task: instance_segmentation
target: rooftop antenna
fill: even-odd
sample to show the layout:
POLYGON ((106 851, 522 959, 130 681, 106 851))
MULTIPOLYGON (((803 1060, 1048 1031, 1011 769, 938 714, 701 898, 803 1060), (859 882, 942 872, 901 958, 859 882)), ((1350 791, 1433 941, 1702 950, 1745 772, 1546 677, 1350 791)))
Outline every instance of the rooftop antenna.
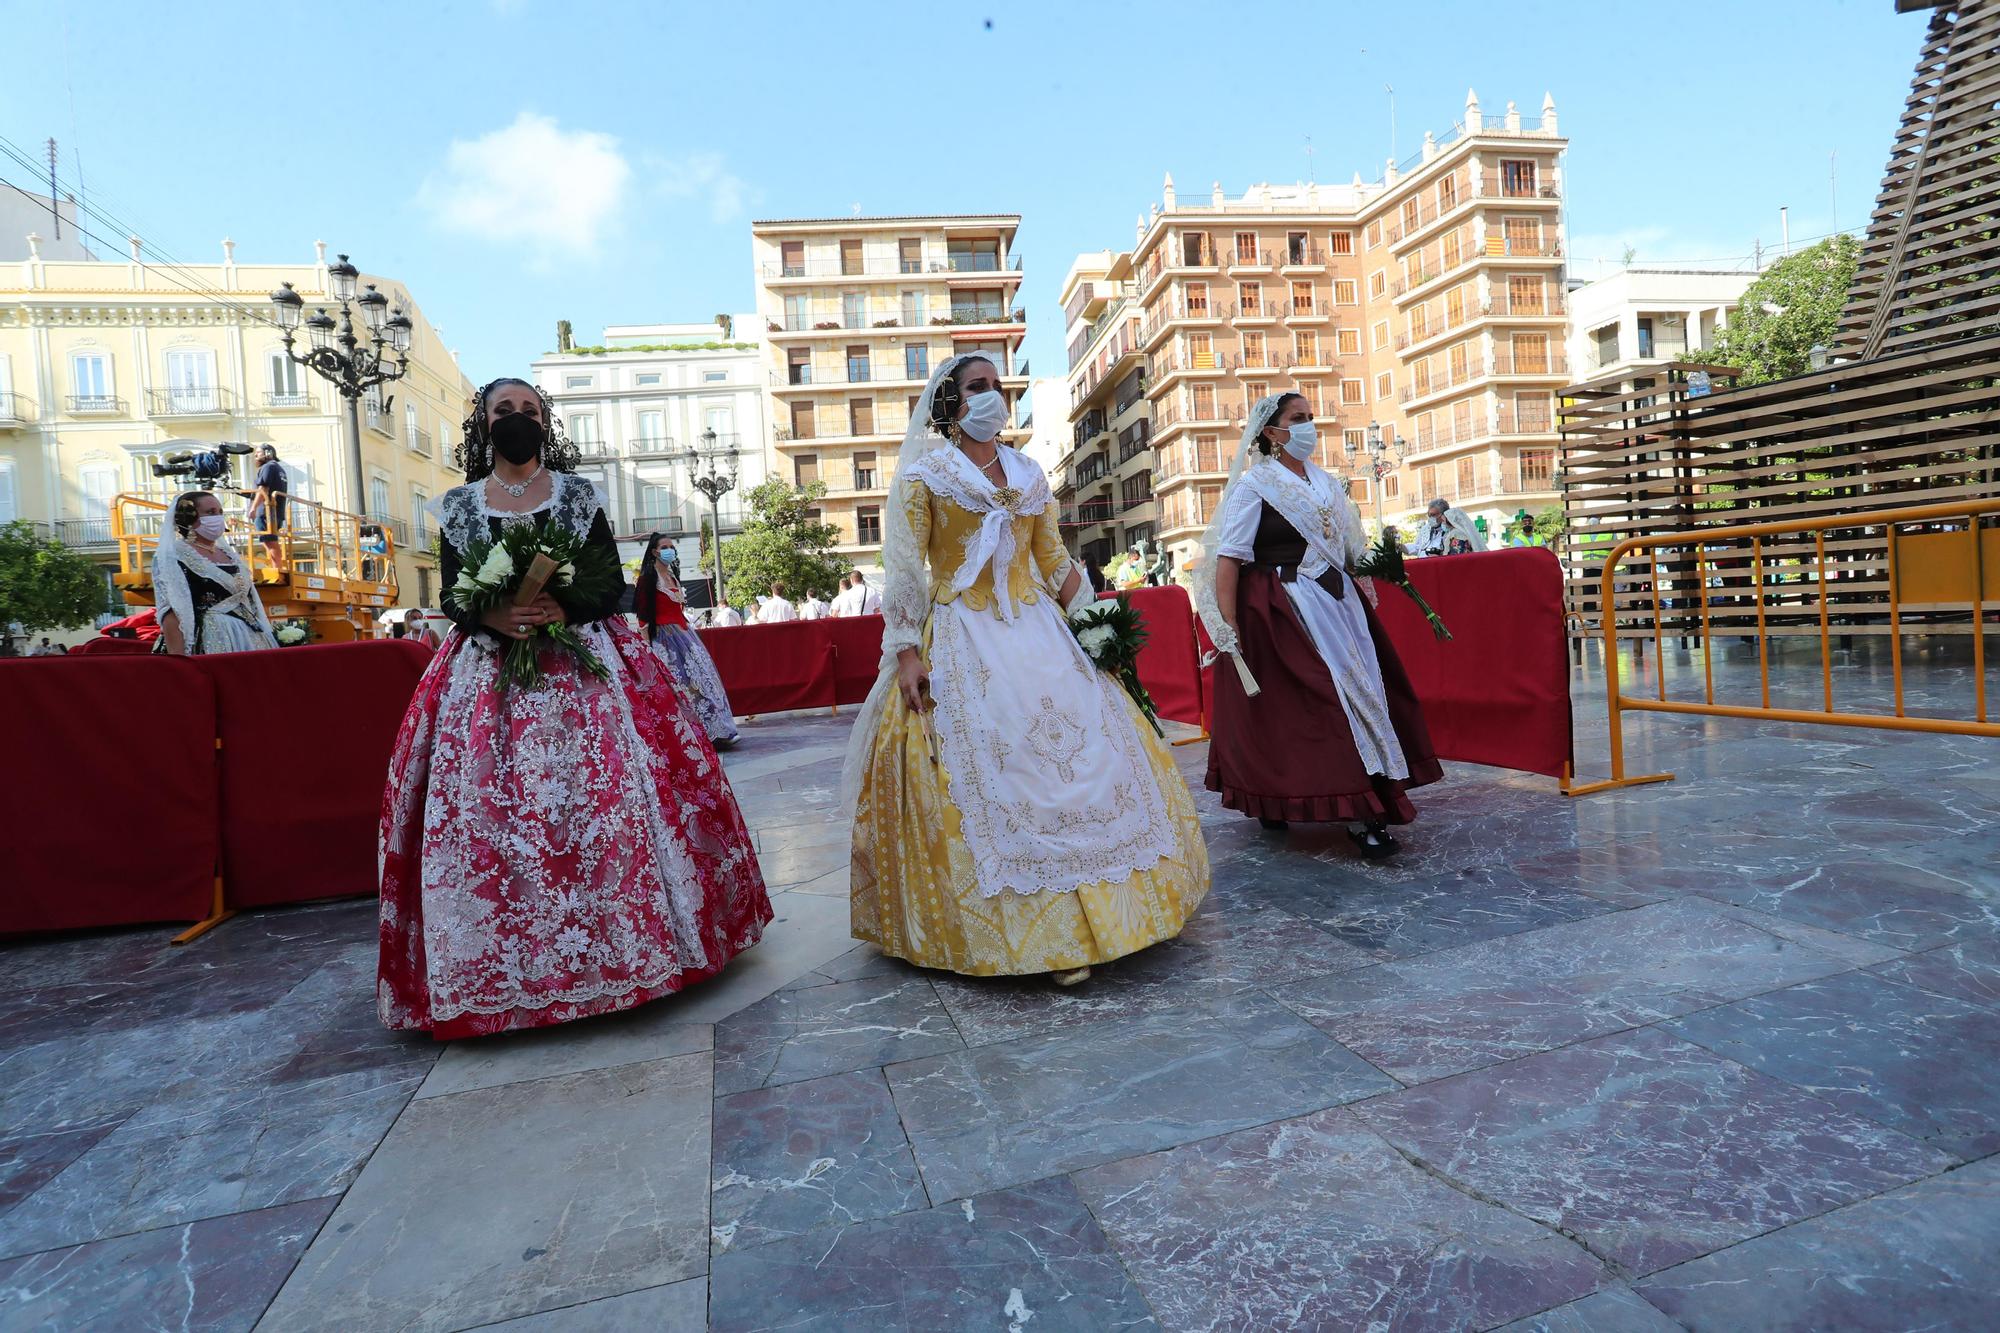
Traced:
POLYGON ((1315 149, 1312 141, 1312 137, 1309 133, 1305 138, 1305 153, 1308 159, 1308 171, 1309 183, 1316 184, 1316 178, 1314 160, 1315 149))
POLYGON ((54 224, 54 240, 61 241, 61 224, 57 183, 57 141, 52 137, 47 140, 47 155, 49 167, 50 206, 54 224))

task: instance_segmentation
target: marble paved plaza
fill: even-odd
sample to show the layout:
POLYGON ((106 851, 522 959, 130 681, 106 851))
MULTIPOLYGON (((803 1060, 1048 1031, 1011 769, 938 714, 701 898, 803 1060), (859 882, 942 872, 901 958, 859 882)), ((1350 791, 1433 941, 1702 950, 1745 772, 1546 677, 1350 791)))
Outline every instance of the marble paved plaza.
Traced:
MULTIPOLYGON (((1674 769, 1675 783, 1566 802, 1550 780, 1452 764, 1393 863, 1363 864, 1339 832, 1265 833, 1202 796, 1216 888, 1181 939, 1108 967, 1082 989, 921 973, 846 937, 847 823, 835 800, 847 716, 758 720, 728 762, 778 908, 766 941, 711 984, 614 1019, 445 1046, 382 1031, 373 1015, 374 904, 365 901, 251 914, 180 950, 158 928, 0 947, 0 1328, 308 1330, 1004 1330, 1488 1329, 1589 1331, 1993 1328, 2000 1283, 2000 741, 1661 717, 1632 722, 1634 770, 1674 769)), ((1959 654, 1912 650, 1913 708, 1969 707, 1972 679, 1959 654)), ((1576 674, 1579 752, 1588 771, 1605 763, 1600 675, 1576 674)), ((1886 700, 1887 660, 1857 651, 1834 672, 1843 701, 1886 700)), ((1754 656, 1736 644, 1715 677, 1725 698, 1755 699, 1754 656)), ((1792 653, 1777 698, 1817 700, 1817 663, 1792 653)), ((1700 664, 1669 656, 1673 689, 1699 688, 1700 664)), ((1198 789, 1204 746, 1177 752, 1198 789)))

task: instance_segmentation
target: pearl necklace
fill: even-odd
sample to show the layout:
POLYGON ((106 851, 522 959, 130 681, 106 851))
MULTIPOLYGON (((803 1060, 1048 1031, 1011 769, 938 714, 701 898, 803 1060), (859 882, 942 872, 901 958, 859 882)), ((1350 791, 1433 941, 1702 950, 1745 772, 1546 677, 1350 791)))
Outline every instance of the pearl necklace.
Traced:
POLYGON ((543 466, 538 462, 536 468, 528 477, 518 484, 509 483, 502 480, 495 473, 491 478, 501 489, 514 498, 522 498, 528 488, 543 472, 543 466))

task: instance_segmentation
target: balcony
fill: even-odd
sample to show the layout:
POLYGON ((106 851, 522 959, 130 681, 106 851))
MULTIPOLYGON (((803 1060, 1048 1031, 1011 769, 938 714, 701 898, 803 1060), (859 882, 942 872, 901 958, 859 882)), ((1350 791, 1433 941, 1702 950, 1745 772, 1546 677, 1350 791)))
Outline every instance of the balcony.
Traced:
POLYGON ((1135 423, 1120 434, 1117 461, 1121 464, 1150 452, 1150 432, 1147 422, 1143 420, 1135 423))
POLYGON ((363 523, 377 525, 387 530, 393 539, 394 545, 399 549, 410 547, 410 528, 408 523, 401 518, 375 511, 370 511, 363 514, 363 523))
MULTIPOLYGON (((1414 218, 1410 217, 1407 210, 1398 216, 1397 221, 1385 229, 1385 239, 1391 247, 1419 235, 1438 222, 1448 218, 1471 206, 1477 197, 1469 191, 1458 193, 1441 205, 1434 197, 1425 199, 1416 210, 1414 218)), ((1463 187, 1462 177, 1454 175, 1450 179, 1463 187)))
POLYGON ((969 273, 997 275, 1004 280, 1022 271, 1020 259, 1005 265, 994 255, 950 255, 941 257, 933 253, 914 257, 867 256, 860 259, 818 259, 789 263, 766 263, 760 266, 760 276, 766 279, 785 281, 850 278, 899 277, 969 273))
POLYGON ((1108 430, 1108 417, 1102 409, 1094 409, 1073 426, 1073 448, 1081 448, 1092 438, 1108 430))
POLYGON ((1462 421, 1449 421, 1428 426, 1419 420, 1411 437, 1411 455, 1417 455, 1447 449, 1489 438, 1493 433, 1490 423, 1482 413, 1462 421))
POLYGON ((1226 251, 1226 267, 1232 271, 1267 270, 1274 266, 1274 255, 1255 248, 1247 250, 1236 247, 1232 247, 1226 251))
POLYGON ((1558 291, 1540 290, 1519 294, 1506 290, 1496 290, 1482 306, 1480 312, 1481 316, 1501 318, 1564 318, 1567 313, 1565 295, 1558 291))
POLYGON ((1156 431, 1161 432, 1185 424, 1220 423, 1233 423, 1242 419, 1243 405, 1240 400, 1230 399, 1183 404, 1170 397, 1159 403, 1155 413, 1156 431))
POLYGON ((58 520, 52 525, 55 539, 63 545, 73 549, 109 548, 116 544, 112 518, 103 518, 58 520))
POLYGON ((64 400, 66 414, 74 416, 104 416, 123 415, 126 410, 124 400, 114 395, 68 395, 64 400))
POLYGON ((1510 237, 1489 232, 1485 239, 1484 258, 1538 259, 1559 258, 1563 252, 1559 241, 1554 235, 1538 235, 1534 237, 1510 237))
POLYGON ((1486 375, 1488 371, 1485 361, 1481 359, 1450 367, 1445 371, 1413 382, 1398 391, 1398 401, 1405 406, 1419 400, 1443 395, 1461 388, 1486 375))
POLYGON ((629 441, 628 450, 629 456, 636 459, 645 458, 667 458, 675 456, 682 452, 674 436, 638 436, 629 441))
POLYGON ((417 429, 411 432, 409 447, 412 452, 424 458, 431 458, 434 454, 434 442, 431 434, 421 429, 417 429))
POLYGON ((23 396, 10 391, 0 392, 0 429, 9 429, 24 426, 33 420, 33 407, 31 402, 23 396))
POLYGON ((1333 319, 1333 310, 1330 305, 1316 301, 1304 302, 1292 301, 1284 310, 1284 318, 1289 323, 1300 322, 1327 321, 1333 319))
POLYGON ((1550 435, 1556 433, 1553 409, 1549 404, 1525 407, 1517 403, 1503 403, 1499 405, 1496 433, 1504 436, 1521 435, 1550 435))
POLYGON ((229 415, 233 409, 233 399, 228 391, 209 385, 148 390, 149 415, 156 417, 187 418, 210 418, 229 415))
POLYGON ((1551 348, 1545 352, 1518 353, 1510 349, 1497 349, 1493 356, 1491 374, 1495 376, 1567 376, 1568 372, 1566 353, 1561 348, 1551 348))
POLYGON ((379 403, 363 400, 362 407, 363 427, 387 437, 393 438, 395 431, 394 423, 387 412, 383 411, 379 403))
POLYGON ((1080 487, 1093 484, 1108 475, 1110 468, 1108 456, 1100 454, 1092 457, 1076 470, 1073 485, 1080 487))
POLYGON ((1086 526, 1109 523, 1114 521, 1116 510, 1113 502, 1108 499, 1094 499, 1079 506, 1076 511, 1076 522, 1078 526, 1086 526))
POLYGON ((1328 262, 1327 253, 1320 247, 1308 244, 1301 246, 1288 246, 1281 261, 1281 267, 1287 270, 1324 268, 1328 262))
POLYGON ((632 537, 642 537, 657 533, 675 537, 685 535, 685 518, 678 513, 655 513, 649 512, 636 515, 631 518, 629 532, 632 537))
POLYGON ((267 409, 276 410, 292 410, 309 409, 314 406, 312 395, 306 392, 278 391, 272 390, 264 393, 264 404, 267 409))
POLYGON ((1480 197, 1488 199, 1559 201, 1561 197, 1559 173, 1553 167, 1525 173, 1500 169, 1489 169, 1481 173, 1478 182, 1480 197))

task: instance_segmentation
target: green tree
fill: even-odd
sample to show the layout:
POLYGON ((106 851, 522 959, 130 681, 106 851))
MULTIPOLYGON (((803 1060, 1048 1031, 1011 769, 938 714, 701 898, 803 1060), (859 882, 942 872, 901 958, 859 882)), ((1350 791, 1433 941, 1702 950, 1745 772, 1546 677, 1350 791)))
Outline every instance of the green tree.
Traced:
POLYGON ((24 633, 73 627, 90 621, 106 607, 105 583, 97 565, 53 540, 39 537, 30 523, 18 520, 0 527, 0 629, 17 623, 24 633))
POLYGON ((799 488, 773 477, 745 493, 752 513, 740 535, 726 539, 722 547, 728 603, 745 610, 776 581, 785 582, 788 596, 796 599, 810 592, 830 597, 840 577, 852 569, 851 562, 831 549, 839 539, 839 529, 814 518, 813 506, 826 495, 826 486, 818 481, 799 488))
POLYGON ((1840 234, 1775 264, 1748 287, 1712 346, 1694 355, 1696 359, 1740 368, 1739 385, 1747 386, 1800 375, 1810 370, 1810 350, 1815 344, 1831 348, 1837 322, 1856 268, 1861 244, 1854 238, 1840 234))

